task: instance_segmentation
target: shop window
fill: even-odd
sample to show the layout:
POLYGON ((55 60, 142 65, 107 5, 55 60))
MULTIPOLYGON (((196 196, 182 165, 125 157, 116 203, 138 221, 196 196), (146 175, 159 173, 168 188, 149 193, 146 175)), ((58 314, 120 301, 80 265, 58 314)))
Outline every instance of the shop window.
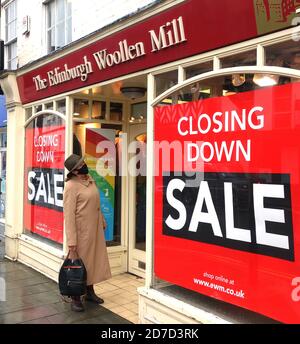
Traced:
POLYGON ((295 69, 300 70, 300 50, 299 43, 292 40, 289 41, 270 46, 265 47, 265 55, 266 65, 273 66, 291 68, 295 69))
POLYGON ((229 75, 220 77, 216 77, 192 84, 183 88, 179 91, 172 93, 168 98, 161 102, 161 105, 179 104, 199 100, 215 97, 228 96, 242 92, 253 91, 265 87, 270 87, 272 86, 281 85, 295 81, 300 81, 296 78, 291 79, 287 77, 261 73, 254 74, 240 73, 229 75))
POLYGON ((249 51, 237 54, 233 54, 229 56, 225 57, 221 59, 221 67, 224 68, 236 67, 247 66, 252 66, 256 65, 256 57, 257 53, 256 50, 253 50, 249 51))
POLYGON ((160 95, 162 93, 178 83, 178 71, 176 68, 176 70, 160 74, 155 76, 155 82, 156 92, 156 96, 160 95))
POLYGON ((17 1, 15 0, 9 3, 5 9, 5 39, 6 43, 7 61, 7 68, 12 70, 17 68, 17 1))
POLYGON ((65 115, 66 113, 66 101, 67 100, 63 99, 56 102, 56 110, 60 113, 65 115))
POLYGON ((74 118, 78 118, 87 119, 89 118, 89 101, 84 99, 75 99, 74 102, 74 115, 73 113, 74 118))
POLYGON ((6 148, 7 146, 7 134, 6 132, 2 132, 1 134, 0 132, 0 148, 6 148))
POLYGON ((34 106, 34 114, 39 112, 42 111, 42 105, 41 104, 39 105, 34 106))
POLYGON ((121 211, 122 179, 120 171, 120 159, 121 154, 120 139, 121 141, 120 135, 122 132, 122 125, 94 123, 86 123, 74 122, 74 132, 73 147, 80 147, 83 156, 87 156, 88 158, 86 162, 89 168, 89 172, 95 181, 99 189, 101 200, 101 204, 104 215, 109 228, 104 232, 108 246, 115 246, 121 244, 121 211), (115 148, 115 154, 109 157, 110 161, 112 161, 115 167, 115 175, 106 177, 99 174, 95 167, 98 163, 98 168, 105 168, 106 158, 108 153, 104 154, 96 151, 97 144, 103 141, 110 141, 115 148), (99 159, 103 157, 103 164, 99 163, 99 159), (98 141, 96 145, 95 143, 98 134, 98 141))
POLYGON ((65 127, 64 120, 59 116, 47 114, 43 114, 36 117, 29 122, 25 129, 25 150, 24 183, 24 228, 25 234, 52 245, 60 249, 62 248, 63 238, 63 197, 64 175, 65 145, 65 127))
POLYGON ((147 102, 143 102, 139 103, 136 103, 131 105, 130 122, 139 121, 143 121, 147 119, 147 102))
POLYGON ((26 108, 25 111, 25 121, 27 121, 32 115, 32 107, 28 108, 26 108))
POLYGON ((93 100, 92 105, 92 118, 94 119, 98 119, 105 120, 106 118, 106 102, 104 101, 97 101, 93 100))
POLYGON ((18 68, 17 61, 17 42, 13 42, 7 45, 7 57, 8 69, 13 70, 17 69, 18 68))
POLYGON ((52 0, 46 4, 47 20, 47 26, 48 53, 53 51, 64 46, 72 41, 72 0, 52 0))
POLYGON ((46 103, 44 107, 46 111, 47 110, 53 110, 54 109, 53 102, 49 103, 46 103))
POLYGON ((110 120, 113 121, 122 121, 123 117, 123 103, 111 102, 110 105, 110 120))
MULTIPOLYGON (((257 185, 272 189, 277 184, 275 174, 282 189, 282 202, 279 208, 271 195, 268 201, 268 208, 281 209, 286 227, 280 234, 286 235, 286 240, 293 230, 288 221, 290 214, 294 211, 290 202, 289 189, 298 191, 300 182, 291 180, 288 173, 298 175, 299 139, 299 123, 297 107, 298 103, 297 97, 299 84, 284 85, 289 79, 256 73, 213 77, 185 87, 167 96, 177 104, 181 101, 187 102, 182 106, 164 108, 160 103, 155 109, 155 143, 171 142, 176 149, 171 149, 166 145, 161 145, 160 152, 156 151, 155 161, 156 171, 154 193, 154 248, 155 256, 153 288, 197 307, 202 308, 210 303, 210 310, 216 311, 220 304, 215 300, 208 299, 204 295, 237 305, 241 304, 223 293, 216 294, 213 288, 222 285, 233 295, 234 289, 243 279, 248 280, 257 264, 258 255, 273 259, 277 256, 273 251, 265 250, 265 245, 256 245, 254 223, 260 215, 253 209, 257 206, 253 193, 257 185), (233 227, 249 231, 249 238, 230 238, 227 246, 228 212, 228 191, 232 196, 230 205, 233 227), (245 260, 238 258, 241 251, 253 261, 245 267, 245 260), (200 94, 203 89, 210 89, 209 98, 202 101, 200 94), (236 149, 236 143, 243 145, 243 157, 236 149), (237 265, 244 266, 236 275, 233 271, 237 265), (215 235, 215 219, 218 224, 219 234, 215 235), (274 160, 266 158, 268 154, 272 157, 279 157, 274 160), (226 252, 219 253, 225 248, 231 248, 226 252), (220 243, 219 236, 226 239, 220 243), (189 149, 184 145, 191 142, 189 149), (200 99, 200 102, 188 103, 200 99), (202 196, 207 191, 208 197, 202 196), (225 269, 229 275, 225 276, 225 269)), ((281 248, 281 259, 290 260, 289 255, 294 253, 294 243, 284 247, 273 243, 268 246, 275 250, 281 248)), ((278 235, 277 226, 280 221, 275 215, 267 219, 268 233, 278 235)), ((256 298, 255 292, 266 285, 256 281, 257 288, 244 286, 249 298, 256 298)), ((268 289, 275 301, 279 294, 285 305, 285 291, 275 290, 268 289)), ((263 276, 270 279, 270 285, 275 284, 279 274, 274 266, 273 282, 268 272, 263 276)), ((228 305, 234 315, 240 314, 240 309, 228 305)), ((289 311, 291 318, 299 315, 295 308, 289 311)), ((287 271, 282 266, 283 276, 287 271)), ((257 299, 263 298, 263 291, 257 299)), ((249 309, 257 310, 249 304, 249 309)), ((268 197, 262 197, 266 203, 268 197)), ((261 203, 263 209, 265 204, 261 203)))
POLYGON ((191 66, 185 68, 186 78, 187 79, 188 79, 197 75, 199 75, 213 70, 213 63, 212 61, 208 61, 208 62, 198 64, 191 66))

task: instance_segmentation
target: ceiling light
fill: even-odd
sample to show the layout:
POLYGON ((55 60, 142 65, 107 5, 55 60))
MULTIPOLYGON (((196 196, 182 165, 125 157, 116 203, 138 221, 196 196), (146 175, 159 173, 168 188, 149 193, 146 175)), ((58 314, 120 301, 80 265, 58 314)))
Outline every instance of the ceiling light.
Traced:
POLYGON ((278 75, 264 74, 255 74, 253 78, 253 82, 257 85, 261 87, 272 86, 277 85, 279 80, 279 76, 278 75))
POLYGON ((129 87, 123 87, 120 89, 122 93, 125 97, 132 99, 130 100, 135 100, 135 99, 144 97, 146 92, 146 88, 140 87, 131 87, 127 86, 129 87))
POLYGON ((232 82, 233 86, 238 87, 244 84, 246 79, 245 76, 245 74, 233 74, 232 77, 232 82))

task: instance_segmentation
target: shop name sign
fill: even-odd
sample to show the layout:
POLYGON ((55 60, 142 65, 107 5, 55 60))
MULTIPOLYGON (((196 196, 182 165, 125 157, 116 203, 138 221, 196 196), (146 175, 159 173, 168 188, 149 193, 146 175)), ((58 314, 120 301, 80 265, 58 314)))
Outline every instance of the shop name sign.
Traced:
MULTIPOLYGON (((141 72, 142 74, 146 70, 191 57, 202 53, 248 40, 258 36, 257 25, 253 0, 234 0, 208 1, 191 0, 183 1, 147 17, 143 17, 131 26, 124 20, 125 27, 104 37, 100 37, 90 44, 84 44, 85 40, 77 43, 72 52, 58 58, 56 54, 46 59, 49 61, 39 67, 30 66, 29 70, 23 69, 18 72, 17 80, 22 103, 27 104, 39 100, 69 92, 134 73, 141 72), (236 30, 232 29, 232 8, 234 8, 234 19, 236 30), (205 26, 205 33, 200 30, 205 26)), ((262 22, 266 24, 263 5, 260 9, 262 22)), ((272 31, 276 28, 269 25, 268 31, 272 31)), ((282 25, 288 27, 288 22, 282 25)))
MULTIPOLYGON (((33 77, 33 79, 36 91, 43 90, 75 79, 79 79, 83 82, 87 81, 89 74, 94 73, 94 64, 101 71, 126 62, 133 61, 146 55, 147 54, 145 42, 140 41, 130 45, 126 39, 119 41, 117 50, 109 51, 106 48, 92 53, 91 59, 86 55, 83 56, 82 63, 75 66, 71 66, 65 63, 63 68, 57 67, 47 72, 47 78, 43 78, 40 74, 33 77)), ((183 43, 187 41, 182 15, 179 17, 167 22, 156 30, 148 30, 151 49, 150 53, 156 53, 160 51, 183 43)))

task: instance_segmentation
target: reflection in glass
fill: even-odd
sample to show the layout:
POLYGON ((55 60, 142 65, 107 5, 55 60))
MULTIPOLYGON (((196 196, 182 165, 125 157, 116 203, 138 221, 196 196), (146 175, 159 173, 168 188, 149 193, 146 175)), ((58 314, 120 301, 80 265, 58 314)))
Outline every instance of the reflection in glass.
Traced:
POLYGON ((45 110, 53 110, 54 109, 53 102, 49 103, 46 103, 45 106, 45 110))
POLYGON ((186 68, 185 71, 186 75, 186 79, 188 79, 197 75, 205 73, 213 70, 213 64, 212 60, 207 62, 191 66, 186 68))
POLYGON ((42 111, 42 105, 36 105, 38 106, 34 106, 34 113, 38 113, 38 112, 42 111))
POLYGON ((178 83, 178 71, 176 68, 176 70, 160 74, 155 76, 155 82, 156 96, 160 95, 162 93, 178 83))
POLYGON ((257 54, 256 50, 250 50, 252 51, 248 51, 238 54, 234 54, 227 57, 221 59, 221 64, 222 68, 238 67, 243 66, 252 66, 256 65, 256 54, 257 54))
POLYGON ((257 73, 255 74, 239 74, 239 79, 243 82, 236 83, 235 75, 230 74, 225 76, 215 77, 191 84, 169 95, 168 98, 163 100, 160 104, 161 106, 168 105, 173 105, 216 97, 228 96, 242 92, 253 91, 264 87, 268 87, 276 85, 283 85, 288 83, 300 81, 300 79, 261 73, 257 73))
POLYGON ((57 109, 58 112, 65 115, 66 113, 66 100, 64 99, 57 101, 56 105, 57 109))
POLYGON ((296 69, 300 71, 300 54, 299 41, 290 40, 288 41, 266 47, 265 50, 266 61, 266 65, 271 66, 283 67, 296 69))

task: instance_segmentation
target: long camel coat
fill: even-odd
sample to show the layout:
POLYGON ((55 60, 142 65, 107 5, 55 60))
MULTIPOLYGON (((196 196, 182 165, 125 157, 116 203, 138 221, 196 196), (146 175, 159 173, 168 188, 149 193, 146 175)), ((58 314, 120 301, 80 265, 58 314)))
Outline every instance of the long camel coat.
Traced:
POLYGON ((100 199, 99 192, 94 180, 89 176, 86 182, 75 176, 65 183, 63 198, 64 214, 67 243, 68 246, 77 246, 77 253, 83 261, 87 271, 87 285, 92 285, 108 279, 112 276, 111 275, 104 233, 104 226, 105 220, 100 208, 100 199))

